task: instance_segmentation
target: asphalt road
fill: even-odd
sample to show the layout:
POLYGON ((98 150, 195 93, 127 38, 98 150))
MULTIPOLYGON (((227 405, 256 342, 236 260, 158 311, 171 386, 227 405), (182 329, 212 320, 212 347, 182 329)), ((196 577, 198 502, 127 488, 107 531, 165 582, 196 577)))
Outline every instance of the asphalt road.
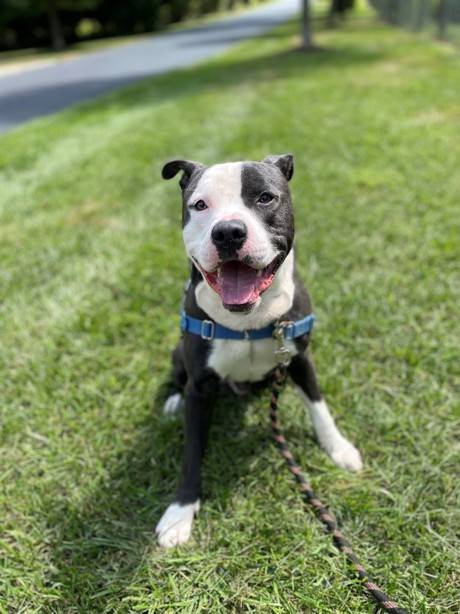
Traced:
POLYGON ((174 32, 153 35, 137 42, 86 54, 71 60, 65 60, 40 68, 30 68, 17 73, 0 75, 0 132, 5 132, 25 122, 41 116, 51 114, 64 108, 150 76, 193 64, 221 53, 237 42, 259 35, 292 17, 300 8, 300 0, 279 0, 246 12, 193 28, 174 32))

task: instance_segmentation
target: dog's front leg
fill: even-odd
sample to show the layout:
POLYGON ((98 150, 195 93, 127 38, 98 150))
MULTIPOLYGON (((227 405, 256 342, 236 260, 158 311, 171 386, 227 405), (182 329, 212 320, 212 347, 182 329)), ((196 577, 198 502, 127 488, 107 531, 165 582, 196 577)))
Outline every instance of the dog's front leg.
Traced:
POLYGON ((317 381, 315 370, 312 362, 309 356, 305 354, 298 354, 293 358, 289 368, 289 373, 297 386, 308 408, 316 435, 321 446, 335 463, 342 468, 352 471, 360 471, 362 467, 362 460, 359 451, 342 435, 337 427, 325 401, 321 394, 317 381))
POLYGON ((218 386, 218 378, 210 372, 197 379, 190 379, 187 383, 185 391, 185 446, 182 476, 175 500, 168 506, 156 528, 159 544, 164 547, 171 547, 186 542, 190 536, 194 518, 199 509, 201 490, 201 465, 205 450, 212 411, 218 386))

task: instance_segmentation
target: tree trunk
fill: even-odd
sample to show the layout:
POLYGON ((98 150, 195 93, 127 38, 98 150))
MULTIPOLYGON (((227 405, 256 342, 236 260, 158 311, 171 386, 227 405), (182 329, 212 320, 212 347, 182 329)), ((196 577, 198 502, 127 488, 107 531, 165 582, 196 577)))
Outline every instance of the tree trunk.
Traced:
POLYGON ((439 0, 438 11, 438 34, 439 38, 443 40, 446 39, 447 32, 448 18, 448 14, 447 0, 439 0))
POLYGON ((47 0, 46 5, 48 17, 49 26, 50 30, 50 35, 52 47, 55 51, 59 51, 65 48, 66 44, 63 30, 62 25, 57 8, 55 0, 47 0))
POLYGON ((415 14, 414 29, 419 32, 424 26, 426 13, 426 0, 421 0, 415 3, 415 14))
POLYGON ((311 14, 310 5, 310 0, 302 0, 302 49, 307 50, 311 49, 313 45, 312 42, 311 14))
POLYGON ((327 19, 327 27, 332 28, 334 28, 336 24, 336 18, 337 14, 336 7, 336 1, 332 0, 330 5, 328 14, 327 19))

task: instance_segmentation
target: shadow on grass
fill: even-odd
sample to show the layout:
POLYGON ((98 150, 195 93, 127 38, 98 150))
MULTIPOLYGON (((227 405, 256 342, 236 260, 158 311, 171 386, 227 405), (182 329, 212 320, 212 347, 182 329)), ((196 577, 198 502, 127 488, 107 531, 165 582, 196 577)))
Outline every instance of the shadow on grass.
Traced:
MULTIPOLYGON (((151 104, 155 101, 174 100, 208 90, 224 90, 238 84, 277 81, 300 74, 305 79, 313 78, 316 72, 378 61, 383 52, 367 49, 356 44, 341 48, 315 48, 315 53, 301 51, 294 39, 295 33, 290 25, 259 37, 263 40, 292 38, 294 44, 289 49, 253 58, 241 59, 219 58, 200 66, 177 70, 162 76, 153 76, 149 74, 138 74, 134 77, 124 77, 101 80, 84 79, 80 81, 49 86, 38 83, 28 89, 28 94, 19 100, 16 92, 3 95, 0 101, 0 112, 3 126, 11 126, 41 116, 49 115, 78 102, 83 104, 67 111, 69 119, 84 118, 87 112, 102 111, 113 106, 123 108, 151 104), (104 98, 95 101, 85 102, 88 98, 105 94, 104 98)), ((216 42, 222 42, 222 38, 216 38, 216 42)))
MULTIPOLYGON (((174 101, 186 96, 215 91, 224 91, 238 85, 277 82, 297 77, 307 80, 314 79, 318 71, 334 70, 365 64, 371 64, 381 60, 384 51, 367 49, 358 45, 341 48, 323 47, 315 47, 313 52, 305 52, 300 47, 300 41, 293 40, 293 44, 278 51, 251 58, 221 58, 196 67, 174 71, 173 73, 147 80, 106 97, 104 101, 86 104, 85 108, 98 110, 103 104, 124 107, 149 105, 153 102, 174 101)), ((293 34, 289 31, 282 36, 274 35, 282 39, 291 38, 293 34)))
MULTIPOLYGON (((163 417, 162 410, 167 386, 164 372, 152 403, 145 407, 139 420, 129 407, 124 410, 134 424, 134 435, 113 461, 102 452, 101 463, 110 463, 110 470, 93 483, 90 491, 77 504, 71 496, 62 506, 51 500, 43 502, 49 531, 53 538, 47 541, 50 565, 47 580, 50 587, 58 587, 59 598, 52 601, 53 612, 94 612, 115 611, 104 607, 111 598, 119 605, 130 592, 129 588, 142 571, 158 559, 154 567, 162 566, 162 556, 170 557, 156 545, 154 528, 166 507, 173 499, 181 469, 183 446, 182 414, 174 419, 163 417)), ((208 450, 203 467, 203 503, 211 505, 219 513, 232 515, 233 495, 254 478, 253 463, 272 447, 268 416, 269 392, 266 383, 255 385, 245 397, 237 397, 223 386, 214 413, 210 432, 208 450), (252 408, 250 422, 246 418, 246 411, 249 404, 258 406, 256 412, 252 408)), ((289 440, 313 439, 300 425, 284 429, 289 440)), ((176 552, 173 556, 187 558, 187 548, 176 552)), ((137 304, 140 297, 131 297, 137 304)), ((192 540, 191 548, 197 548, 192 540)))
MULTIPOLYGON (((96 489, 77 507, 73 504, 53 510, 48 516, 50 529, 55 537, 49 545, 51 562, 49 580, 50 585, 59 586, 59 599, 52 604, 61 612, 106 612, 103 605, 110 597, 120 603, 142 564, 152 556, 157 547, 153 529, 173 497, 180 472, 183 443, 182 418, 170 419, 163 417, 164 386, 160 386, 149 415, 136 425, 137 436, 119 457, 108 479, 100 481, 96 489)), ((260 424, 245 428, 246 403, 258 400, 265 406, 268 401, 268 393, 262 395, 263 387, 258 387, 247 397, 238 399, 223 388, 214 415, 209 440, 208 454, 204 464, 204 502, 209 501, 220 511, 225 511, 240 481, 251 474, 250 465, 260 452, 271 445, 267 419, 263 418, 260 424)), ((54 509, 50 501, 46 508, 54 509)))

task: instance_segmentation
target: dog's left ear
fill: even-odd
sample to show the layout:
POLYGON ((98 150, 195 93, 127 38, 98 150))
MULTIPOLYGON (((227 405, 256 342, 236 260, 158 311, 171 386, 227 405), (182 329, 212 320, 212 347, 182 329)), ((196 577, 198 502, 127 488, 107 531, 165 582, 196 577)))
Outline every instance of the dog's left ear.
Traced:
POLYGON ((270 155, 266 157, 263 161, 265 163, 272 164, 278 167, 289 182, 292 177, 294 172, 294 160, 293 155, 289 154, 285 154, 283 155, 270 155))
POLYGON ((178 172, 183 171, 183 174, 179 182, 182 189, 186 188, 194 171, 203 167, 202 163, 188 160, 173 160, 168 162, 163 166, 162 173, 162 177, 168 180, 174 177, 178 172))

